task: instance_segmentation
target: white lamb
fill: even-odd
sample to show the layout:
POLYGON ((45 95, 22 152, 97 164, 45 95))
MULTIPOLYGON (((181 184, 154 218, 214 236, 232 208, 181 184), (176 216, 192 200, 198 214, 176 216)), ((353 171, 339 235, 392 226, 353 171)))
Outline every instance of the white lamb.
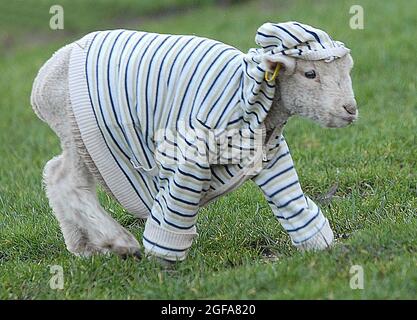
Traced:
POLYGON ((96 190, 97 182, 126 209, 141 218, 147 219, 143 239, 145 252, 164 261, 184 260, 196 234, 197 211, 201 206, 235 189, 248 179, 252 179, 262 190, 275 215, 290 235, 294 245, 301 249, 316 250, 328 248, 334 239, 328 222, 314 202, 303 194, 282 131, 287 119, 293 115, 301 115, 328 127, 342 127, 356 121, 358 114, 350 77, 353 62, 348 50, 341 42, 333 41, 324 31, 296 22, 278 23, 266 23, 258 29, 256 41, 262 48, 250 50, 247 54, 217 41, 193 36, 164 35, 124 30, 95 32, 61 49, 41 68, 33 86, 31 101, 35 113, 52 128, 60 139, 63 153, 47 162, 44 171, 44 180, 51 207, 60 224, 68 250, 80 256, 112 252, 122 256, 131 255, 140 256, 140 246, 136 238, 108 215, 98 202, 96 190), (193 151, 184 156, 184 146, 193 151), (229 155, 238 149, 239 157, 229 155))

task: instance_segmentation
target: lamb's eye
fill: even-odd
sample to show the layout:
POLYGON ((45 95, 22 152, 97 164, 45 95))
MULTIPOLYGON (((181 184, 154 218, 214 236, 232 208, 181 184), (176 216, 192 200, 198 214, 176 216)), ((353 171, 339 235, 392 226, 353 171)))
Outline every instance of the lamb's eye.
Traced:
POLYGON ((305 76, 310 79, 312 79, 316 78, 316 74, 314 70, 310 70, 310 71, 305 72, 305 76))

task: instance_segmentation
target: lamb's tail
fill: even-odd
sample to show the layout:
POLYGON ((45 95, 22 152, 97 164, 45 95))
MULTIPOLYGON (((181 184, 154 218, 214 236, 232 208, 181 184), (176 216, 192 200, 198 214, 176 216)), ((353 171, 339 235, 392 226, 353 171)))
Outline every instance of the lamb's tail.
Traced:
POLYGON ((34 112, 38 117, 40 119, 45 122, 46 122, 44 118, 41 114, 40 112, 40 108, 39 106, 43 105, 42 88, 41 81, 42 75, 45 71, 47 63, 45 63, 41 68, 38 73, 33 83, 32 88, 30 100, 31 105, 34 112))
POLYGON ((45 87, 47 83, 46 79, 49 74, 51 70, 59 59, 57 61, 57 57, 60 57, 62 53, 70 51, 72 47, 72 44, 69 44, 60 49, 52 55, 52 57, 45 62, 43 66, 39 69, 38 73, 33 83, 30 100, 31 105, 34 112, 42 121, 46 122, 46 118, 42 114, 41 110, 45 110, 45 108, 48 104, 48 97, 45 91, 45 87))

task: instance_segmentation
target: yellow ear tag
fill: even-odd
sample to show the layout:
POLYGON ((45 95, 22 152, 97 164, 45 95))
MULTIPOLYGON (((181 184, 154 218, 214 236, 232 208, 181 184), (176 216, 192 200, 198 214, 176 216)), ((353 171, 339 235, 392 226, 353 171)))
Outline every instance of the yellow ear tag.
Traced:
POLYGON ((267 70, 265 73, 265 79, 267 82, 274 81, 278 75, 281 65, 279 64, 278 63, 271 77, 269 79, 269 74, 270 74, 267 70))

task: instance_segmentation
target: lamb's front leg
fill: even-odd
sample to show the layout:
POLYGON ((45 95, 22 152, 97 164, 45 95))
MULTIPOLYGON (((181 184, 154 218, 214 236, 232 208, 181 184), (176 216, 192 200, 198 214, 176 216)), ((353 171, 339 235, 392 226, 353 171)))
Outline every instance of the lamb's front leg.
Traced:
POLYGON ((107 214, 101 206, 97 198, 94 179, 77 154, 75 148, 64 150, 63 154, 50 160, 44 168, 44 181, 48 198, 54 214, 59 222, 68 250, 76 255, 87 256, 96 253, 107 253, 112 252, 122 256, 131 255, 140 257, 139 244, 135 237, 107 214))
POLYGON ((172 262, 184 260, 197 234, 196 230, 197 214, 200 206, 199 203, 204 191, 209 188, 211 174, 210 167, 205 163, 190 163, 185 161, 178 163, 170 163, 169 161, 163 163, 159 174, 160 190, 155 199, 150 216, 147 220, 143 237, 143 244, 145 248, 145 252, 151 257, 157 257, 161 261, 172 262))
POLYGON ((279 145, 279 150, 266 166, 253 180, 263 191, 274 213, 284 228, 289 234, 294 245, 300 249, 305 250, 320 250, 328 248, 332 244, 334 237, 328 221, 324 216, 319 208, 313 201, 303 194, 288 147, 283 137, 279 145))

